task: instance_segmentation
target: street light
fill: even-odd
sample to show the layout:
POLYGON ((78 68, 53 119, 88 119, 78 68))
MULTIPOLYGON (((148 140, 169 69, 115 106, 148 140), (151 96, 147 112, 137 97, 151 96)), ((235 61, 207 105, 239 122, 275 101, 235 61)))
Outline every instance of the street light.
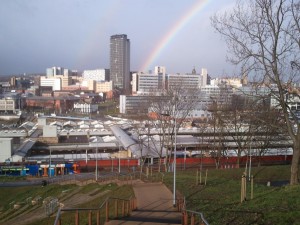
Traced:
POLYGON ((118 159, 119 163, 118 161, 119 166, 118 169, 119 175, 121 171, 120 164, 120 144, 118 141, 118 149, 119 147, 118 155, 119 161, 118 159))
POLYGON ((118 171, 120 175, 121 170, 121 166, 120 153, 120 144, 121 136, 117 136, 118 144, 118 171))
POLYGON ((175 141, 174 146, 174 169, 173 184, 173 205, 175 208, 176 204, 176 156, 177 152, 176 154, 177 148, 176 150, 177 144, 177 127, 176 118, 174 119, 175 121, 175 130, 174 137, 175 141))
MULTIPOLYGON (((174 168, 173 169, 173 205, 175 208, 176 204, 176 156, 177 152, 176 154, 177 148, 176 150, 177 144, 177 127, 176 116, 174 119, 175 132, 174 130, 174 157, 173 164, 174 168)), ((159 114, 162 116, 170 116, 170 114, 159 114)))
POLYGON ((96 147, 96 152, 95 161, 96 159, 95 168, 95 179, 97 182, 98 178, 98 152, 99 144, 100 144, 99 142, 95 142, 95 143, 90 142, 89 145, 91 147, 96 147))
POLYGON ((51 177, 51 162, 52 164, 51 160, 51 156, 52 156, 51 152, 51 148, 48 150, 50 150, 50 154, 49 163, 49 177, 51 177))
POLYGON ((98 179, 98 145, 96 148, 96 166, 95 177, 96 183, 98 179))

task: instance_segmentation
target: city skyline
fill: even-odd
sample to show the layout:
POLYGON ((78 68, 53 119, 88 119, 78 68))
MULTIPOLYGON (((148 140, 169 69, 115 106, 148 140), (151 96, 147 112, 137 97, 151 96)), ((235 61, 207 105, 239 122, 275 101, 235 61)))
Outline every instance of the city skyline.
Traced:
POLYGON ((61 66, 65 68, 81 70, 104 68, 109 68, 109 41, 111 35, 120 34, 127 34, 131 41, 131 71, 144 71, 153 70, 156 65, 166 66, 167 73, 182 73, 191 72, 194 66, 198 72, 202 68, 207 68, 210 74, 217 76, 228 75, 233 76, 241 72, 226 61, 226 47, 220 36, 214 31, 210 24, 210 18, 215 13, 231 7, 235 0, 228 0, 220 2, 209 0, 189 0, 182 2, 176 2, 169 0, 163 1, 131 0, 123 1, 117 0, 107 1, 53 0, 46 0, 42 2, 35 0, 22 1, 18 0, 12 1, 1 1, 0 6, 0 22, 2 29, 0 36, 0 75, 44 72, 46 68, 54 66, 61 66))

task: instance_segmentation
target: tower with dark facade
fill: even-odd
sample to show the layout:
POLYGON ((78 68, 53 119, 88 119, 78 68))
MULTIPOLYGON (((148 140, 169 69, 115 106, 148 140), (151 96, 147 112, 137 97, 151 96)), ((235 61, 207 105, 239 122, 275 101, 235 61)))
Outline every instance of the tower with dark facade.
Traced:
POLYGON ((119 35, 114 35, 110 37, 110 78, 113 82, 113 86, 114 88, 118 88, 126 92, 130 91, 130 40, 128 39, 126 34, 117 34, 119 35))

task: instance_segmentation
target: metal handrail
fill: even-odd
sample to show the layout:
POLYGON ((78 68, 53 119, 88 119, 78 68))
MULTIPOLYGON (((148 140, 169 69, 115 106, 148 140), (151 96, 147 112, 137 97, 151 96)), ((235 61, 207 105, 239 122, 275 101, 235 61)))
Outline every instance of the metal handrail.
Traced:
POLYGON ((209 224, 204 217, 203 213, 194 211, 192 210, 184 210, 187 212, 194 214, 200 215, 200 217, 202 221, 205 225, 209 225, 209 224))
MULTIPOLYGON (((102 209, 109 200, 115 199, 128 201, 132 200, 133 196, 129 196, 131 197, 128 199, 111 197, 107 197, 98 208, 59 208, 57 212, 56 218, 54 224, 55 225, 57 225, 60 218, 61 212, 66 211, 81 211, 94 210, 98 210, 102 209)), ((125 174, 119 173, 121 174, 115 173, 109 173, 108 175, 112 177, 115 176, 119 176, 123 177, 127 176, 131 177, 135 177, 135 174, 145 177, 147 176, 146 174, 140 171, 136 171, 134 172, 125 174)), ((162 176, 162 181, 165 175, 165 174, 161 172, 157 173, 162 176)))
POLYGON ((181 211, 184 212, 192 214, 200 215, 199 216, 204 224, 206 225, 210 225, 209 224, 205 218, 204 217, 203 213, 191 210, 186 209, 186 199, 184 196, 183 201, 182 207, 181 211))

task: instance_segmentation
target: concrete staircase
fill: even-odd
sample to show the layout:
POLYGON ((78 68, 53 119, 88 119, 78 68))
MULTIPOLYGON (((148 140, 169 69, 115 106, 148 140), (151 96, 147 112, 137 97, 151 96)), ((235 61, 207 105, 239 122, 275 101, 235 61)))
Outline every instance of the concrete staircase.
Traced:
POLYGON ((123 218, 119 220, 112 220, 104 224, 107 225, 148 225, 155 224, 153 225, 168 224, 181 224, 181 213, 176 211, 178 209, 173 207, 172 193, 166 186, 161 183, 148 183, 138 182, 133 185, 134 190, 137 201, 137 210, 133 212, 130 217, 123 218))

